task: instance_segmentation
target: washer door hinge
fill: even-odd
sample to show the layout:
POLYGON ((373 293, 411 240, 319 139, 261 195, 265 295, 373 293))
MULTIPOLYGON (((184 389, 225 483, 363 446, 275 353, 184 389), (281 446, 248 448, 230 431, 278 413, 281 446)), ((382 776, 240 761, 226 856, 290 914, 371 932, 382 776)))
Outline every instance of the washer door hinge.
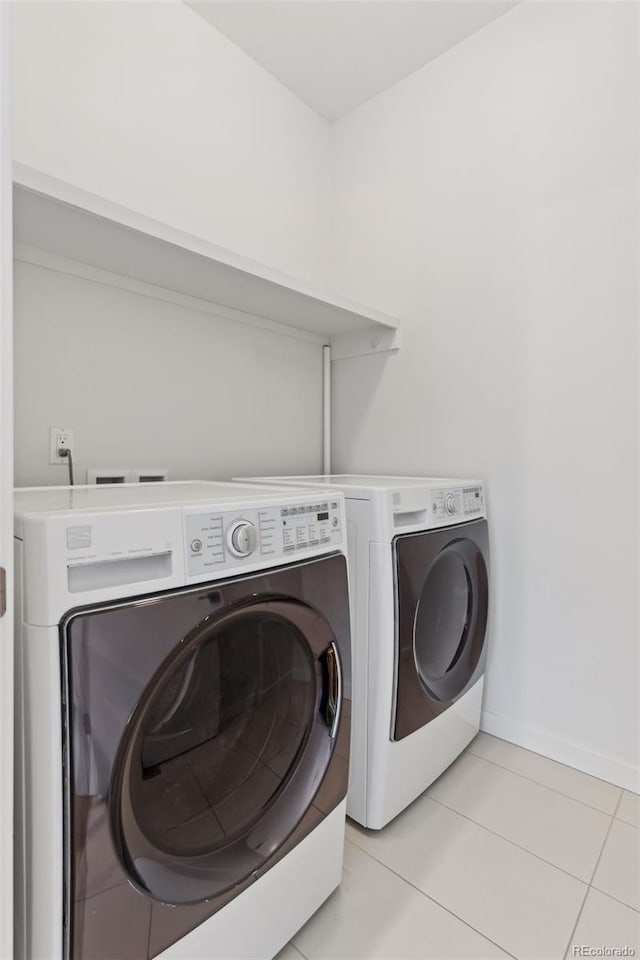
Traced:
POLYGON ((0 619, 5 615, 7 606, 6 585, 6 571, 4 567, 0 567, 0 619))

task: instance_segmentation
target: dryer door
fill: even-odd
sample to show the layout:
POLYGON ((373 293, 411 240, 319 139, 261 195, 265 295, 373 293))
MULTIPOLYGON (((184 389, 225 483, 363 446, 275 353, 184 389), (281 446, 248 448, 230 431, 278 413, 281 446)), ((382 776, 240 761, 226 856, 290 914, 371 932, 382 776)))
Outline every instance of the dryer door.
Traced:
POLYGON ((399 537, 395 543, 397 603, 397 646, 396 709, 393 736, 398 741, 431 720, 466 692, 484 670, 488 598, 488 542, 486 521, 482 520, 446 529, 399 537))

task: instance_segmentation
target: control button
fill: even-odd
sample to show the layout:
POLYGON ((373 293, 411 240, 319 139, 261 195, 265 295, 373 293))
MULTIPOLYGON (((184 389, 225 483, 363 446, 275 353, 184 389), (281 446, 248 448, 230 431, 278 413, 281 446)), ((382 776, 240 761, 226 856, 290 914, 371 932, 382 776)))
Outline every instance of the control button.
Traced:
POLYGON ((236 557, 245 557, 250 555, 255 550, 257 541, 257 533, 254 525, 248 521, 241 520, 232 525, 229 530, 227 536, 228 544, 231 551, 236 557))
POLYGON ((339 521, 337 516, 334 516, 332 520, 332 525, 335 529, 338 525, 339 521))
POLYGON ((448 494, 446 497, 445 504, 446 512, 450 515, 455 514, 456 510, 455 503, 455 499, 453 494, 448 494))
POLYGON ((193 553, 197 553, 202 552, 203 544, 201 540, 196 538, 191 541, 190 547, 193 553))

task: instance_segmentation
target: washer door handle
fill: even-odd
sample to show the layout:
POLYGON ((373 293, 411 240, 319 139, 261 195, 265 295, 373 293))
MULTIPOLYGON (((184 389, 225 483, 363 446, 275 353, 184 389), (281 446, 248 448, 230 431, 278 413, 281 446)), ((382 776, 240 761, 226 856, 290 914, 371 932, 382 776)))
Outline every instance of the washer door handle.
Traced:
POLYGON ((320 711, 323 718, 330 731, 331 738, 335 739, 339 723, 342 699, 342 669, 336 644, 332 642, 323 653, 319 659, 323 668, 324 680, 324 688, 320 711))

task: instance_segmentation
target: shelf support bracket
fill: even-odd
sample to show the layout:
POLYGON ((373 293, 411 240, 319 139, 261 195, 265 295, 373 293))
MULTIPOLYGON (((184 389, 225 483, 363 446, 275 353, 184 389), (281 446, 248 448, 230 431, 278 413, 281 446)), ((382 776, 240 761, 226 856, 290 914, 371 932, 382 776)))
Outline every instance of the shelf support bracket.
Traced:
POLYGON ((331 338, 332 360, 341 360, 377 354, 394 352, 400 350, 400 327, 380 327, 377 329, 365 330, 351 334, 338 335, 331 338))

